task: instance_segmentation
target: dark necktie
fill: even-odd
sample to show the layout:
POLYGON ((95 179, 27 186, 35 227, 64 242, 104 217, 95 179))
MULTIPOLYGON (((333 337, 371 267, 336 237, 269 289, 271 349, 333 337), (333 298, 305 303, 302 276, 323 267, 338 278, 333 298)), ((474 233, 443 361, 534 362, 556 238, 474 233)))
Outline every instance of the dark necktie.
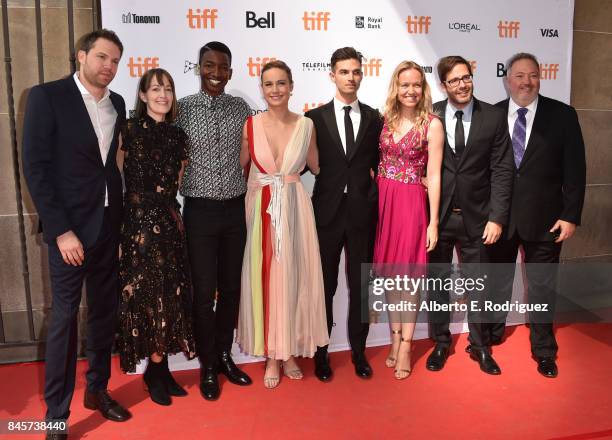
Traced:
POLYGON ((351 106, 344 106, 343 108, 345 113, 344 118, 346 146, 346 155, 350 156, 355 146, 355 142, 354 131, 352 121, 350 116, 351 106))
POLYGON ((526 136, 526 114, 529 109, 521 107, 517 111, 518 115, 513 128, 512 141, 514 156, 515 164, 518 169, 520 165, 525 152, 526 136))
POLYGON ((455 114, 456 118, 455 135, 455 154, 458 160, 460 159, 463 152, 465 148, 465 139, 463 121, 462 119, 463 115, 463 111, 459 110, 455 114))

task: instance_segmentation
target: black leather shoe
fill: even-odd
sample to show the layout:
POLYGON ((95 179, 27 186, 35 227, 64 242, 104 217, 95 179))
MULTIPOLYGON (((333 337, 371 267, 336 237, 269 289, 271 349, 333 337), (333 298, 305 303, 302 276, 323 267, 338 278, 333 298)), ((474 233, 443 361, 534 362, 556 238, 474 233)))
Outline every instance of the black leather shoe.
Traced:
POLYGON ((314 357, 315 369, 315 375, 320 381, 325 382, 329 382, 333 376, 333 372, 330 365, 329 360, 329 356, 327 352, 321 353, 317 352, 314 357))
POLYGON ((354 353, 352 355, 352 361, 354 365, 355 369, 355 374, 359 377, 364 379, 368 379, 372 377, 373 372, 371 367, 368 362, 363 352, 358 354, 354 353))
POLYGON ((218 372, 224 374, 231 383, 238 385, 244 386, 252 384, 252 381, 250 377, 236 366, 231 356, 230 352, 226 351, 219 354, 219 359, 218 372))
POLYGON ((538 365, 537 371, 544 376, 548 378, 553 378, 557 377, 558 373, 558 369, 554 358, 549 357, 545 358, 541 358, 537 359, 538 365))
POLYGON ((164 366, 163 366, 162 362, 156 363, 151 360, 150 359, 143 377, 148 392, 152 401, 160 405, 167 406, 171 404, 172 402, 165 383, 163 375, 164 366))
POLYGON ((502 373, 500 368, 493 358, 491 354, 483 350, 478 350, 473 348, 470 352, 470 358, 478 362, 481 370, 486 373, 493 375, 498 375, 502 373))
POLYGON ((220 389, 218 380, 217 371, 215 366, 208 366, 203 369, 201 373, 200 390, 202 395, 205 399, 210 401, 214 401, 218 399, 220 395, 220 389))
POLYGON ((167 356, 165 356, 161 363, 162 370, 161 371, 163 381, 166 387, 167 393, 171 396, 182 397, 188 394, 175 380, 172 375, 169 369, 167 356))
POLYGON ((431 371, 438 371, 442 370, 448 357, 449 347, 441 344, 436 344, 432 352, 428 357, 426 364, 426 368, 431 371))
POLYGON ((102 416, 112 421, 121 422, 129 420, 132 416, 130 412, 110 397, 107 390, 104 390, 96 392, 91 392, 87 390, 84 397, 84 407, 91 410, 99 410, 102 416))
POLYGON ((47 431, 46 434, 46 440, 67 440, 68 436, 66 433, 60 433, 51 431, 47 431))

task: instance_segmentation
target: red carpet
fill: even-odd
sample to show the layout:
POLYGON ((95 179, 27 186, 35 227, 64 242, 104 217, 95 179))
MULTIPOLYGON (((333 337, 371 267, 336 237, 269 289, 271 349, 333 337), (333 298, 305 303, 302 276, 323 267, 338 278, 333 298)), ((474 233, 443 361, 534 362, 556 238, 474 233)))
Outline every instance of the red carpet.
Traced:
MULTIPOLYGON (((175 399, 172 407, 161 407, 152 403, 143 390, 141 377, 121 374, 115 357, 110 387, 113 397, 128 407, 135 417, 126 423, 108 422, 97 413, 84 409, 82 404, 86 363, 79 361, 77 387, 73 401, 69 439, 220 439, 224 438, 285 439, 303 438, 364 439, 396 438, 441 439, 543 439, 568 440, 612 439, 612 324, 563 326, 556 329, 560 348, 558 362, 560 373, 557 379, 547 379, 539 375, 529 352, 528 329, 523 326, 508 328, 508 341, 494 349, 495 358, 502 368, 502 376, 487 376, 464 352, 466 334, 456 338, 455 354, 450 357, 444 370, 434 373, 426 370, 424 364, 432 344, 428 341, 414 341, 413 374, 406 380, 398 382, 384 365, 388 347, 371 348, 367 351, 375 376, 368 382, 355 377, 347 351, 330 355, 335 374, 332 383, 324 384, 314 378, 312 360, 299 360, 306 377, 300 382, 284 378, 277 389, 265 390, 262 383, 263 363, 246 365, 245 369, 256 382, 250 387, 237 387, 222 379, 222 396, 218 402, 206 402, 199 395, 197 370, 174 373, 177 380, 188 388, 189 396, 175 399)), ((43 385, 43 363, 0 366, 0 419, 39 419, 44 416, 43 385)), ((28 435, 3 437, 15 439, 42 438, 28 435)))

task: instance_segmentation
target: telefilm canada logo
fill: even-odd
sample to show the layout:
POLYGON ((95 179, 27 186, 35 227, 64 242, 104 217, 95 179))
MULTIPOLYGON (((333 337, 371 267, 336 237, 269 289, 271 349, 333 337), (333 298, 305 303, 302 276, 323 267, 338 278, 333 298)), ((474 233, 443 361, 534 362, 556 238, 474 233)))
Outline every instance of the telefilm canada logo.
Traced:
POLYGON ((355 16, 355 27, 358 29, 382 29, 383 17, 359 16, 355 16))
POLYGON ((160 24, 160 16, 154 15, 141 15, 131 12, 127 12, 126 14, 122 14, 122 23, 127 24, 160 24))
POLYGON ((331 70, 331 65, 329 61, 320 60, 318 61, 306 61, 301 63, 302 65, 302 70, 306 72, 319 71, 327 71, 331 70))

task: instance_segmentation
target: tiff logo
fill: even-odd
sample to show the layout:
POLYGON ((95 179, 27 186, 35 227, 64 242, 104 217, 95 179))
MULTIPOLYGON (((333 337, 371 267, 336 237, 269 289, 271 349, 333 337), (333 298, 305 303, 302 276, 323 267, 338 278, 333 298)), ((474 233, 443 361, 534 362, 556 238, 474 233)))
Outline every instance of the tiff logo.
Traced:
POLYGON ((504 21, 500 20, 497 27, 498 29, 498 34, 499 38, 518 38, 518 35, 520 27, 520 21, 504 21))
POLYGON ((127 65, 129 69, 129 73, 130 77, 142 77, 147 70, 154 68, 159 68, 159 57, 130 57, 127 65))
POLYGON ((369 59, 363 58, 362 68, 364 76, 376 76, 376 77, 380 76, 380 70, 382 66, 382 59, 372 58, 369 59))
POLYGON ((415 34, 424 34, 422 33, 429 34, 429 27, 431 24, 431 16, 408 16, 406 21, 408 33, 415 34))
MULTIPOLYGON (((541 80, 556 80, 558 76, 559 70, 559 64, 553 63, 539 63, 540 77, 541 80)), ((497 63, 497 77, 503 77, 507 75, 504 63, 497 63)))
POLYGON ((547 29, 540 28, 541 35, 542 37, 555 38, 559 38, 559 33, 557 29, 551 29, 547 28, 547 29))
POLYGON ((254 77, 259 77, 261 73, 262 66, 271 61, 277 60, 273 57, 257 57, 256 56, 254 60, 253 57, 249 57, 247 64, 249 76, 254 77))
POLYGON ((254 27, 263 28, 275 28, 275 12, 267 12, 265 17, 257 18, 255 11, 246 11, 246 28, 256 28, 254 27))
POLYGON ((195 9, 195 11, 190 7, 186 16, 188 23, 189 28, 194 29, 209 29, 207 28, 215 29, 215 23, 218 16, 218 9, 195 9))
POLYGON ((328 31, 328 24, 331 20, 330 16, 330 12, 309 12, 305 11, 302 18, 304 25, 304 30, 311 31, 328 31))
POLYGON ((322 103, 318 102, 320 103, 305 103, 303 107, 302 112, 305 113, 310 110, 314 109, 321 106, 325 104, 326 103, 322 103))

